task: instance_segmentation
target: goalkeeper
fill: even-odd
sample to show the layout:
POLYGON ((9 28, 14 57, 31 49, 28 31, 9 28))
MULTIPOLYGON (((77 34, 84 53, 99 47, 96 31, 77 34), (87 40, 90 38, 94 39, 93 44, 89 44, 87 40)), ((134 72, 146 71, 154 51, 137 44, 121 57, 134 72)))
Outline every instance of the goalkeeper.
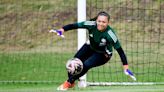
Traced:
MULTIPOLYGON (((67 90, 70 88, 74 87, 75 83, 75 80, 79 79, 79 77, 83 76, 91 68, 103 65, 109 61, 112 56, 112 51, 113 53, 112 47, 114 47, 118 53, 121 59, 123 66, 125 74, 128 75, 134 79, 132 80, 136 80, 136 79, 133 74, 128 68, 128 64, 126 56, 115 33, 113 29, 108 25, 110 17, 109 14, 103 11, 101 12, 99 12, 97 16, 95 18, 88 21, 85 21, 77 23, 69 24, 62 27, 61 29, 57 30, 56 31, 58 34, 63 36, 63 33, 66 31, 79 28, 84 28, 88 30, 89 34, 89 39, 81 48, 75 55, 74 58, 79 58, 83 63, 83 69, 81 73, 77 75, 72 75, 68 73, 68 80, 67 80, 56 89, 58 90, 67 90)), ((56 30, 51 29, 50 31, 54 31, 56 30)))

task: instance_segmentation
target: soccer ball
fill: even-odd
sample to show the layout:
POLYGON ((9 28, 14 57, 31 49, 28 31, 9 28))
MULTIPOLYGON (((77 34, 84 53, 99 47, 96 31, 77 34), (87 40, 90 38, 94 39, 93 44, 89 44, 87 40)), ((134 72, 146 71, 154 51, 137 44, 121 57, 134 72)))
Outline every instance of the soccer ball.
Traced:
POLYGON ((81 60, 77 58, 73 58, 69 60, 68 60, 66 64, 66 68, 68 72, 72 75, 75 75, 80 74, 83 69, 83 64, 81 60))

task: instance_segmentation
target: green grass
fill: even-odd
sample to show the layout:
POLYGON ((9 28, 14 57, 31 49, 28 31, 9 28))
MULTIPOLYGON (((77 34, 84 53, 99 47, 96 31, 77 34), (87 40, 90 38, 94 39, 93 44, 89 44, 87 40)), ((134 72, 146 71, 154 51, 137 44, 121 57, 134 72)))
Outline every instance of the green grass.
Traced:
MULTIPOLYGON (((164 87, 163 85, 153 85, 155 86, 150 85, 148 86, 89 86, 86 88, 80 89, 76 86, 77 87, 68 90, 67 92, 121 92, 119 91, 124 92, 162 92, 164 91, 163 87, 164 87)), ((20 84, 22 85, 18 84, 13 84, 11 85, 4 85, 0 86, 0 92, 60 92, 62 91, 57 91, 56 89, 58 85, 54 84, 20 84)))
MULTIPOLYGON (((65 64, 68 59, 73 57, 74 53, 64 53, 44 52, 15 52, 16 53, 12 52, 8 53, 1 53, 0 56, 1 60, 0 63, 0 80, 3 81, 52 81, 58 83, 62 82, 67 79, 67 76, 65 68, 65 64)), ((123 73, 122 66, 121 62, 118 60, 116 60, 120 58, 116 58, 113 56, 111 61, 103 66, 92 69, 88 72, 88 81, 103 81, 118 82, 133 81, 130 79, 123 73)), ((161 66, 155 63, 149 63, 145 64, 140 64, 136 65, 132 63, 131 65, 130 63, 130 68, 135 74, 139 82, 163 82, 164 80, 162 77, 162 71, 163 73, 162 66, 161 66)), ((132 61, 135 62, 139 62, 137 61, 132 61)))
POLYGON ((10 54, 12 53, 4 54, 4 53, 0 55, 1 60, 0 63, 1 63, 0 68, 0 80, 2 81, 6 80, 11 81, 13 80, 18 81, 24 81, 28 80, 33 81, 50 81, 48 80, 59 82, 63 81, 63 79, 61 79, 66 77, 65 62, 73 55, 71 54, 62 54, 62 55, 58 53, 18 53, 10 54))

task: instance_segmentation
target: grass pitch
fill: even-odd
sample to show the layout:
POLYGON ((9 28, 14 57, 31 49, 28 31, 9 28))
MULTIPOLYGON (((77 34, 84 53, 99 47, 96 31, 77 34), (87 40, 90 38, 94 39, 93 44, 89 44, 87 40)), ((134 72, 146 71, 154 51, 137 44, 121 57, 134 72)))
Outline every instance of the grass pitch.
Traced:
MULTIPOLYGON (((68 90, 67 92, 164 92, 164 85, 149 85, 145 86, 89 86, 86 88, 80 89, 76 86, 77 87, 68 90)), ((60 92, 62 91, 57 91, 56 89, 58 85, 54 84, 55 85, 51 84, 12 84, 8 85, 1 85, 0 88, 0 92, 60 92)))

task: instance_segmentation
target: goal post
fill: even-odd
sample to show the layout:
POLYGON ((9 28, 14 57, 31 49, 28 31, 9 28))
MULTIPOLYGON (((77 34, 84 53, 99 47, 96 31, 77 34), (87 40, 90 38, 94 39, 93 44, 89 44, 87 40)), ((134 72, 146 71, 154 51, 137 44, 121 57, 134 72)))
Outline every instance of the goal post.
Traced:
MULTIPOLYGON (((78 2, 78 9, 77 7, 78 11, 77 9, 78 17, 78 22, 85 21, 86 19, 86 0, 78 0, 77 4, 78 2)), ((86 29, 78 29, 78 51, 86 41, 86 29)), ((78 86, 81 87, 86 87, 87 85, 86 78, 86 74, 84 75, 83 76, 79 78, 78 86), (82 84, 84 85, 81 85, 82 84)))

